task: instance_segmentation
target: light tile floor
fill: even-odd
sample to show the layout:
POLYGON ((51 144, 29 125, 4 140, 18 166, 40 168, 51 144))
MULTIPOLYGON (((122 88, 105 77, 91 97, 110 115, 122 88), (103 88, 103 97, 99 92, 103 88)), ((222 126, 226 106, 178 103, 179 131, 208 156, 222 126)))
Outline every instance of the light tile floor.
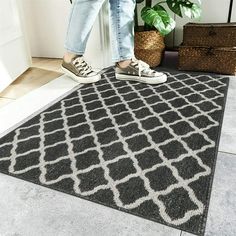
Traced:
POLYGON ((173 236, 180 235, 180 231, 128 214, 97 204, 74 197, 60 192, 54 191, 11 177, 0 175, 0 191, 2 196, 0 202, 1 213, 0 214, 0 235, 5 236, 91 236, 152 236, 156 235, 161 236, 173 236))
MULTIPOLYGON (((176 236, 190 236, 191 234, 131 215, 59 192, 55 191, 24 181, 15 178, 0 174, 0 190, 1 194, 0 201, 0 236, 94 236, 176 236)), ((236 92, 236 78, 231 78, 224 121, 222 129, 222 134, 216 168, 206 229, 206 236, 236 236, 236 144, 235 123, 236 111, 235 107, 236 101, 234 95, 236 92)), ((3 122, 7 113, 16 117, 7 125, 10 126, 14 122, 27 116, 28 112, 22 113, 20 119, 17 113, 17 105, 28 107, 33 111, 40 108, 40 104, 33 102, 41 98, 42 102, 41 106, 61 95, 71 90, 77 84, 63 76, 52 81, 14 101, 0 109, 0 132, 3 132, 5 126, 3 122), (50 97, 45 95, 53 93, 50 97)))
MULTIPOLYGON (((236 236, 236 177, 236 155, 223 153, 219 152, 218 156, 213 185, 209 210, 205 236, 236 236)), ((193 234, 184 233, 180 236, 190 236, 193 234)))
POLYGON ((223 123, 223 127, 222 129, 220 142, 219 151, 224 152, 235 154, 236 154, 236 115, 236 77, 233 77, 230 79, 228 92, 226 105, 223 123))

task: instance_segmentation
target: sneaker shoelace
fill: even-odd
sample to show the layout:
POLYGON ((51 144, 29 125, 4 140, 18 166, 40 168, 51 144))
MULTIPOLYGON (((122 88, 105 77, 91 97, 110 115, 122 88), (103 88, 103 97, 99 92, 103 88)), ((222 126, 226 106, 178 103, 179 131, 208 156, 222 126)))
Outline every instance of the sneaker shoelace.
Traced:
POLYGON ((92 67, 89 65, 88 64, 83 58, 84 57, 77 57, 73 62, 74 66, 78 69, 79 73, 81 73, 83 75, 87 75, 91 73, 93 73, 92 67))
POLYGON ((132 63, 133 66, 138 69, 139 78, 140 76, 141 78, 141 73, 143 72, 148 74, 149 75, 154 73, 155 74, 156 72, 150 68, 150 66, 148 64, 141 60, 139 60, 135 58, 133 58, 131 63, 132 63))

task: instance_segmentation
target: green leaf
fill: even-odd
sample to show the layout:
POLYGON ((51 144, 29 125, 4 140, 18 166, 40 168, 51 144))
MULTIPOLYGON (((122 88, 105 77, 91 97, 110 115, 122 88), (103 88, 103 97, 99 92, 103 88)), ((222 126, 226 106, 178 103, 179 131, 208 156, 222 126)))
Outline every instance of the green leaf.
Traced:
MULTIPOLYGON (((183 17, 183 14, 192 19, 195 18, 199 18, 201 14, 201 9, 199 5, 191 2, 192 1, 186 0, 167 0, 167 4, 170 9, 171 10, 176 14, 181 17, 183 17)), ((197 0, 199 1, 201 0, 197 0)))
POLYGON ((144 7, 141 11, 141 17, 144 21, 146 24, 151 25, 152 25, 154 17, 155 17, 155 12, 152 8, 148 7, 144 7))
POLYGON ((170 0, 165 1, 167 2, 167 4, 171 11, 172 11, 179 16, 182 17, 181 6, 182 1, 170 0))
POLYGON ((166 10, 163 6, 159 5, 159 3, 155 5, 152 7, 155 11, 160 11, 161 10, 166 12, 166 10))
POLYGON ((196 19, 201 17, 202 11, 201 7, 199 7, 201 6, 197 4, 193 4, 192 9, 192 18, 196 18, 196 19))
POLYGON ((162 20, 166 27, 168 27, 168 24, 171 24, 172 25, 174 20, 172 19, 165 9, 165 8, 157 4, 154 7, 153 5, 153 9, 161 16, 162 20))
POLYGON ((175 21, 171 18, 163 7, 159 6, 156 6, 152 8, 150 7, 144 7, 141 12, 141 16, 145 23, 151 26, 154 26, 163 36, 166 35, 172 31, 175 27, 175 21))
POLYGON ((201 14, 201 9, 197 4, 193 4, 191 8, 189 8, 184 6, 183 5, 182 10, 186 16, 192 19, 196 18, 194 19, 200 18, 201 14))

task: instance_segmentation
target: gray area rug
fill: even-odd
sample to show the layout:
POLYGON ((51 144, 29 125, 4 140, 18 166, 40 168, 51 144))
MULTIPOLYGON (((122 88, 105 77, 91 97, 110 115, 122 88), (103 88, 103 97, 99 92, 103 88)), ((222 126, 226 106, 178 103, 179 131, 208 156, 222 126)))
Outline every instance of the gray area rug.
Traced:
POLYGON ((29 120, 0 139, 0 172, 111 207, 186 231, 199 235, 204 234, 206 220, 222 122, 228 84, 228 78, 220 75, 188 73, 175 71, 165 71, 168 75, 168 83, 157 85, 140 84, 135 82, 119 81, 115 79, 114 69, 111 68, 102 75, 102 80, 94 84, 85 85, 78 89, 29 120))

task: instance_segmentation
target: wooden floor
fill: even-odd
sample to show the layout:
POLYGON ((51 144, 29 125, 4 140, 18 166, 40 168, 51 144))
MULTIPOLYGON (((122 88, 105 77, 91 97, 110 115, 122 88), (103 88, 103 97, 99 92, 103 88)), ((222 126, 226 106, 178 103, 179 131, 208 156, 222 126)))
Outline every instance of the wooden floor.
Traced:
POLYGON ((3 91, 0 94, 0 108, 6 105, 24 95, 36 89, 58 77, 62 75, 62 71, 61 71, 60 67, 62 60, 60 59, 37 58, 36 58, 32 58, 32 67, 30 68, 20 76, 10 85, 3 91))

